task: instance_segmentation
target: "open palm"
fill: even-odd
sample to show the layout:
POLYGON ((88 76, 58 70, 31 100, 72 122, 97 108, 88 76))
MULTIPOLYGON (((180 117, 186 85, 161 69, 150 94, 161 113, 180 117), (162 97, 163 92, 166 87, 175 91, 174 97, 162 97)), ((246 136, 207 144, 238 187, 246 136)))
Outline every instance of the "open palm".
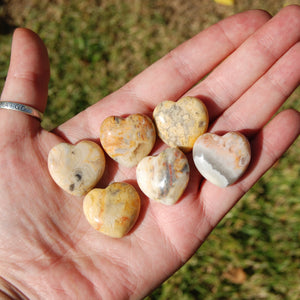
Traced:
MULTIPOLYGON (((283 153, 300 134, 300 115, 294 110, 284 111, 268 122, 276 111, 299 84, 300 76, 300 47, 299 43, 300 7, 292 6, 284 9, 272 19, 267 13, 260 11, 250 11, 226 19, 204 31, 171 52, 120 89, 57 128, 52 132, 44 131, 37 120, 24 114, 6 110, 0 110, 0 126, 2 130, 0 144, 0 286, 5 294, 12 296, 22 295, 32 299, 140 299, 155 288, 189 259, 221 219, 241 197, 283 153), (99 126, 107 116, 140 113, 150 116, 155 106, 163 100, 178 100, 183 94, 202 98, 208 109, 211 122, 210 132, 242 131, 251 140, 252 160, 247 172, 240 181, 228 188, 221 189, 202 179, 194 166, 190 156, 191 176, 189 184, 183 196, 175 206, 167 206, 151 201, 139 191, 142 202, 141 213, 136 225, 128 235, 121 239, 115 239, 102 235, 90 227, 83 214, 81 197, 70 196, 58 187, 49 176, 47 165, 48 152, 55 145, 63 141, 74 143, 84 139, 99 141, 99 126)), ((14 34, 10 67, 1 99, 24 103, 44 111, 46 106, 49 65, 46 49, 40 39, 28 29, 18 29, 14 34)), ((136 186, 135 168, 124 168, 107 158, 106 171, 98 186, 105 187, 112 181, 129 182, 136 186)), ((159 140, 153 152, 158 153, 164 145, 159 140)))

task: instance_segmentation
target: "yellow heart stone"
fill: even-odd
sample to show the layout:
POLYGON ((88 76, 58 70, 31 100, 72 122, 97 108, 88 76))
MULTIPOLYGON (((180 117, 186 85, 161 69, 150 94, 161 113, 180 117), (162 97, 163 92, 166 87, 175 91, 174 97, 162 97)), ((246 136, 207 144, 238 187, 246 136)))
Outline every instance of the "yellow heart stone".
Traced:
POLYGON ((138 165, 136 171, 137 181, 139 186, 145 195, 146 195, 151 199, 167 205, 175 204, 179 199, 187 186, 189 179, 189 163, 184 153, 177 148, 167 148, 157 156, 149 156, 144 158, 138 165))
POLYGON ((210 133, 206 133, 200 136, 194 144, 193 155, 194 163, 199 171, 207 180, 220 187, 225 187, 237 181, 246 170, 250 162, 251 156, 251 152, 250 145, 245 136, 237 132, 230 132, 222 136, 210 133))
POLYGON ((99 145, 91 141, 82 141, 77 144, 73 145, 66 143, 60 143, 51 149, 48 156, 48 167, 50 174, 55 182, 63 189, 72 195, 81 196, 85 194, 95 186, 102 176, 105 168, 105 156, 103 151, 99 145))
POLYGON ((133 186, 127 183, 119 183, 117 182, 112 184, 105 189, 93 189, 84 197, 83 207, 84 213, 90 225, 98 231, 111 237, 119 238, 124 236, 131 230, 138 218, 140 209, 140 198, 137 192, 133 186))
POLYGON ((122 165, 128 167, 132 167, 138 164, 139 161, 150 153, 154 145, 156 138, 155 126, 149 117, 139 114, 134 114, 125 118, 114 116, 106 118, 101 125, 100 130, 100 140, 104 149, 110 157, 122 165))
POLYGON ((171 147, 179 147, 182 151, 187 152, 191 151, 196 139, 201 135, 206 132, 209 122, 208 112, 203 102, 196 98, 187 96, 182 98, 176 102, 170 101, 163 101, 154 109, 153 116, 155 121, 159 136, 165 143, 171 147))

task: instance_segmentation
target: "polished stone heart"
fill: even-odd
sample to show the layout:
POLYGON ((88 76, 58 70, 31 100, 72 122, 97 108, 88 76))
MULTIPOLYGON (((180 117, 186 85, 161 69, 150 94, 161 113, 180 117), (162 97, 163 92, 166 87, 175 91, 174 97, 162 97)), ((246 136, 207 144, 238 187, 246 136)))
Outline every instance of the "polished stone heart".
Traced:
POLYGON ((156 156, 149 156, 144 158, 138 165, 136 170, 137 182, 143 193, 151 199, 167 205, 175 204, 179 199, 187 186, 189 179, 189 164, 185 155, 177 148, 168 148, 156 156))
POLYGON ((98 231, 111 237, 119 238, 122 237, 128 233, 137 221, 140 209, 140 198, 137 192, 133 186, 127 183, 119 183, 117 182, 112 184, 105 189, 93 189, 84 197, 83 207, 84 213, 90 225, 98 231))
POLYGON ((155 126, 149 117, 139 114, 134 114, 124 118, 113 116, 106 118, 101 125, 100 130, 100 140, 104 149, 110 157, 122 165, 128 167, 132 167, 138 164, 139 161, 150 153, 154 145, 156 138, 155 126))
POLYGON ((206 133, 198 138, 194 145, 193 152, 193 158, 196 166, 199 171, 207 180, 220 187, 225 187, 232 184, 238 180, 246 170, 249 164, 251 157, 251 152, 249 143, 245 136, 236 132, 230 132, 222 136, 210 133, 206 133))
POLYGON ((208 113, 206 108, 202 101, 194 97, 184 97, 176 102, 170 101, 163 101, 156 107, 153 113, 154 121, 155 121, 159 137, 168 145, 171 147, 178 147, 185 152, 191 151, 194 144, 197 138, 206 131, 209 123, 208 113))
POLYGON ((102 176, 105 168, 105 156, 103 151, 99 145, 91 141, 82 141, 75 145, 64 143, 60 143, 51 149, 48 156, 48 167, 50 174, 55 182, 63 189, 72 195, 81 196, 85 194, 95 186, 102 176))

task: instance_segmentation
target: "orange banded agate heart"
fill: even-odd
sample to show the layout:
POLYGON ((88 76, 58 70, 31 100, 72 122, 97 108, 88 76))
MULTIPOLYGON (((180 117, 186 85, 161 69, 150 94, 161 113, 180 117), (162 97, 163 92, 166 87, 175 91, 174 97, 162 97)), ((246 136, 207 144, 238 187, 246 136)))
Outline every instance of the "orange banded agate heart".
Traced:
POLYGON ((138 164, 139 161, 150 153, 154 145, 156 138, 156 132, 154 124, 149 117, 139 114, 134 114, 124 118, 113 116, 108 117, 104 120, 100 128, 100 140, 105 151, 110 157, 125 167, 132 167, 138 164))
POLYGON ((93 228, 102 233, 111 237, 120 238, 128 233, 134 225, 139 216, 140 208, 140 198, 137 192, 133 186, 127 183, 121 183, 118 182, 110 184, 106 189, 93 189, 84 197, 83 207, 84 213, 88 221, 93 228))
POLYGON ((198 138, 194 145, 193 152, 193 159, 196 166, 199 171, 207 180, 220 187, 225 187, 234 183, 241 177, 246 170, 250 162, 251 156, 250 144, 249 143, 245 136, 237 132, 230 132, 222 136, 210 133, 206 133, 198 138))

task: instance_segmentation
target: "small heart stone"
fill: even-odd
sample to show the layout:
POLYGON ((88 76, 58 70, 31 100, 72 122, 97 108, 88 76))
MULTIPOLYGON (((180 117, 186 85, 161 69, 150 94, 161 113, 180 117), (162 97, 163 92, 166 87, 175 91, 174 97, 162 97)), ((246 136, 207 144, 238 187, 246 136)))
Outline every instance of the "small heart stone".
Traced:
POLYGON ((149 156, 144 158, 138 165, 136 170, 137 182, 143 193, 151 199, 167 205, 175 204, 179 199, 187 186, 189 179, 189 164, 185 155, 177 148, 167 148, 157 156, 149 156))
POLYGON ((111 184, 105 189, 93 189, 85 196, 83 204, 83 210, 86 217, 91 226, 100 232, 111 237, 120 238, 128 233, 134 225, 138 218, 140 210, 140 198, 137 192, 133 186, 127 183, 120 183, 116 182, 111 184))
POLYGON ((165 143, 171 147, 179 147, 182 151, 187 152, 191 151, 196 139, 207 130, 209 121, 207 109, 203 102, 194 97, 184 97, 176 102, 170 101, 163 101, 154 109, 153 116, 155 121, 159 136, 165 143))
POLYGON ((238 180, 246 170, 250 162, 251 156, 250 144, 249 143, 245 136, 237 132, 230 132, 222 136, 210 133, 206 133, 200 136, 194 144, 193 155, 194 163, 199 171, 207 180, 220 187, 225 187, 232 184, 238 180))
POLYGON ((132 167, 137 165, 139 161, 150 153, 154 145, 156 138, 155 126, 149 117, 139 114, 134 114, 125 118, 114 116, 106 118, 101 125, 100 130, 100 140, 104 149, 110 157, 125 167, 132 167))
POLYGON ((73 145, 66 143, 60 143, 51 149, 48 156, 48 168, 51 176, 58 185, 67 192, 73 195, 80 196, 85 194, 95 186, 102 176, 105 168, 105 156, 103 151, 99 145, 91 141, 82 141, 77 144, 73 145))

